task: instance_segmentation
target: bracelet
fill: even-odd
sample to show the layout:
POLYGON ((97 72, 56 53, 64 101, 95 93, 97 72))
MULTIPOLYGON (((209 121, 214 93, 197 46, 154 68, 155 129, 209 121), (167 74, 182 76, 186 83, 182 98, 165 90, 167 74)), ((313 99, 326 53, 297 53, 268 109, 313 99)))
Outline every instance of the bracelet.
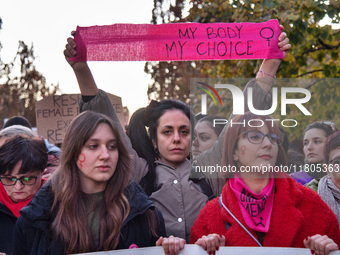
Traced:
POLYGON ((271 87, 274 85, 271 83, 264 82, 263 80, 266 80, 264 79, 258 78, 260 79, 259 82, 263 84, 265 84, 271 87))
POLYGON ((262 73, 264 78, 265 74, 266 75, 273 78, 276 78, 276 76, 270 74, 265 72, 261 69, 257 72, 260 73, 262 73))

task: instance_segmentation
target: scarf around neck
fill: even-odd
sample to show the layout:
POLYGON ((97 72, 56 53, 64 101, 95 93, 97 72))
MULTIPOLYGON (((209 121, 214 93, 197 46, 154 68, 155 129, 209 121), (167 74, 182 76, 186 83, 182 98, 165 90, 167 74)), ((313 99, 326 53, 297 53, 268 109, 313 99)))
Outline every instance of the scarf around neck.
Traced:
POLYGON ((324 176, 319 182, 318 189, 318 193, 320 196, 332 210, 336 216, 339 223, 340 225, 340 191, 339 189, 328 176, 324 176))
POLYGON ((274 183, 274 178, 271 176, 267 185, 259 194, 254 193, 243 181, 239 174, 235 174, 234 178, 229 179, 229 185, 236 197, 243 217, 247 225, 252 229, 256 231, 261 232, 267 233, 269 230, 271 216, 273 207, 274 199, 274 191, 275 187, 274 183))
MULTIPOLYGON (((31 200, 31 198, 25 201, 20 202, 16 203, 12 201, 12 200, 8 195, 2 183, 0 183, 0 202, 6 206, 13 214, 16 218, 19 218, 20 214, 19 211, 28 204, 31 200)), ((44 179, 42 179, 42 185, 47 181, 44 179)))

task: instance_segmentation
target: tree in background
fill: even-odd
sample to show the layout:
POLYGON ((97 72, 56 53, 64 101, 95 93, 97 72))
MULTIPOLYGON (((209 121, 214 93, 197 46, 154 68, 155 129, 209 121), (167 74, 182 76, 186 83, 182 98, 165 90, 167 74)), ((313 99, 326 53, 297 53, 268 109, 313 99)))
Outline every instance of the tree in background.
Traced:
MULTIPOLYGON (((322 25, 321 21, 327 18, 333 23, 340 24, 340 2, 335 0, 299 0, 295 1, 275 0, 245 0, 241 1, 209 0, 172 1, 168 0, 154 0, 153 23, 186 22, 210 23, 217 22, 262 22, 272 19, 278 19, 279 23, 283 25, 292 45, 290 53, 280 67, 277 77, 302 78, 340 78, 340 30, 334 30, 330 24, 322 25), (183 14, 187 5, 189 10, 188 14, 183 14)), ((154 82, 149 85, 148 98, 174 98, 188 101, 189 78, 231 78, 254 77, 262 60, 227 60, 225 61, 199 61, 146 63, 145 70, 151 77, 154 82)), ((336 80, 331 81, 327 80, 316 82, 312 81, 305 86, 311 91, 312 98, 307 105, 308 110, 313 113, 310 118, 303 115, 293 107, 288 108, 287 118, 296 119, 299 124, 296 128, 287 131, 292 139, 300 138, 306 125, 316 120, 332 120, 340 127, 340 116, 337 106, 340 102, 340 85, 336 86, 336 80)), ((225 114, 227 108, 232 109, 231 102, 222 110, 225 114)))
MULTIPOLYGON (((23 116, 29 120, 32 126, 36 126, 35 109, 35 102, 46 96, 56 94, 59 90, 59 84, 47 86, 45 77, 41 73, 36 70, 34 63, 35 58, 33 48, 33 44, 30 48, 22 41, 20 41, 16 55, 13 61, 9 63, 3 63, 0 59, 0 118, 2 119, 11 117, 16 115, 23 116)), ((2 23, 0 18, 0 29, 2 23)))
MULTIPOLYGON (((199 77, 201 74, 201 62, 197 61, 179 61, 177 62, 169 61, 167 62, 147 62, 145 65, 145 72, 150 75, 153 82, 148 88, 148 95, 149 99, 177 99, 187 103, 189 103, 190 85, 189 87, 191 77, 199 77)), ((154 7, 152 13, 152 24, 176 22, 185 22, 187 21, 184 15, 185 4, 187 4, 185 0, 175 0, 174 4, 169 0, 154 0, 154 7)))

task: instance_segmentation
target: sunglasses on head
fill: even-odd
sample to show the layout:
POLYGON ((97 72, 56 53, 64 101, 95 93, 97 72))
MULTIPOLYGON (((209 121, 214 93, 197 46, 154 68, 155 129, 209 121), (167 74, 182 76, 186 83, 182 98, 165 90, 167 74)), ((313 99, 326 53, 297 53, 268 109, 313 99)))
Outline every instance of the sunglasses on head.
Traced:
POLYGON ((331 127, 333 131, 334 132, 338 130, 335 125, 336 124, 330 121, 322 121, 322 125, 323 124, 327 125, 331 127))

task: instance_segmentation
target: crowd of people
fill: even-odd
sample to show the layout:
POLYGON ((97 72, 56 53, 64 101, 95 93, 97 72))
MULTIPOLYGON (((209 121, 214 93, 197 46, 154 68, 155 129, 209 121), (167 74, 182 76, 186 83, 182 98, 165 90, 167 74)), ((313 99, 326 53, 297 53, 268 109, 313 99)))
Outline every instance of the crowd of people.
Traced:
MULTIPOLYGON (((79 104, 80 114, 73 119, 66 132, 61 149, 36 136, 27 120, 18 116, 11 118, 0 132, 0 254, 69 254, 155 246, 163 246, 165 254, 178 254, 187 243, 199 245, 209 254, 213 254, 222 246, 256 246, 308 248, 317 254, 327 254, 338 249, 340 242, 340 168, 340 132, 329 122, 316 122, 309 125, 304 132, 303 145, 306 169, 291 175, 278 171, 264 171, 286 165, 289 140, 284 131, 272 122, 264 121, 272 119, 270 115, 258 116, 248 111, 244 114, 230 117, 236 124, 253 120, 252 126, 228 125, 215 128, 212 123, 214 116, 205 116, 196 121, 190 109, 185 103, 174 100, 153 101, 146 107, 139 109, 132 115, 127 130, 123 129, 105 91, 98 88, 86 62, 73 62, 69 59, 77 55, 77 46, 74 38, 69 37, 64 52, 66 60, 75 73, 82 97, 79 104), (193 177, 193 168, 218 164, 233 170, 214 175, 206 173, 193 177), (313 175, 311 164, 320 164, 325 167, 322 175, 313 175), (247 167, 257 168, 258 171, 241 171, 247 167)), ((253 87, 253 103, 255 109, 268 109, 271 104, 271 90, 281 59, 265 59, 262 64, 256 78, 249 81, 245 88, 253 87)), ((279 37, 278 46, 286 56, 291 46, 284 31, 279 37)))

